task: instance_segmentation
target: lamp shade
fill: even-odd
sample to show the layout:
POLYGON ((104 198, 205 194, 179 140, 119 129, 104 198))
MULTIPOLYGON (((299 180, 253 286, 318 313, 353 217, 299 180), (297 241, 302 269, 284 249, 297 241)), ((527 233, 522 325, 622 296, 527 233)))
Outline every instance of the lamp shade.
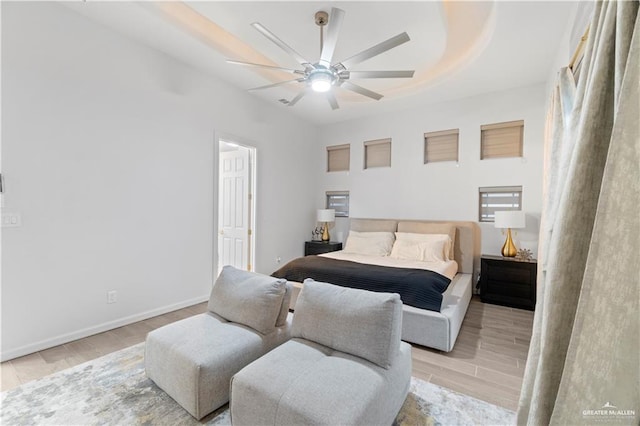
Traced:
POLYGON ((496 211, 495 214, 494 226, 497 228, 505 228, 516 229, 525 227, 525 213, 522 211, 496 211))
POLYGON ((317 212, 317 221, 320 222, 333 222, 335 219, 335 210, 333 209, 318 209, 317 212))

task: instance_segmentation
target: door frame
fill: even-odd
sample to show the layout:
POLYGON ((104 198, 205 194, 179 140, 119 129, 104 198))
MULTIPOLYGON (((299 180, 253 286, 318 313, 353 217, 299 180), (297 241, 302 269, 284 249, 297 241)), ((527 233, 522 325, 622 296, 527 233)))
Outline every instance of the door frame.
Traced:
POLYGON ((214 187, 213 210, 213 262, 212 267, 213 279, 214 283, 223 265, 219 265, 219 214, 220 210, 221 196, 219 188, 221 171, 219 166, 221 147, 221 142, 232 143, 249 150, 250 171, 249 184, 249 192, 250 196, 248 212, 249 216, 248 221, 251 232, 248 239, 248 263, 250 271, 255 271, 256 257, 256 222, 257 200, 257 149, 254 143, 243 138, 231 134, 217 133, 214 138, 214 164, 213 183, 214 187))

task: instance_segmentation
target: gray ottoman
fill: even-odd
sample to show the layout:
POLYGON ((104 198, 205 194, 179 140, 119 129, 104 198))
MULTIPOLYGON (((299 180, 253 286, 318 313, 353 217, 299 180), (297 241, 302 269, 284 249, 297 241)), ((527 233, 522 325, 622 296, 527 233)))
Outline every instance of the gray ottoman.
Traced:
POLYGON ((298 299, 293 320, 292 339, 240 370, 232 379, 230 405, 233 425, 296 425, 300 424, 327 425, 391 425, 408 394, 411 375, 411 346, 400 341, 402 313, 402 304, 397 294, 367 292, 307 280, 298 299))
POLYGON ((243 367, 289 339, 290 335, 290 323, 287 319, 291 288, 286 281, 225 266, 213 288, 208 306, 209 312, 185 319, 160 328, 149 333, 146 340, 145 353, 145 368, 147 376, 151 379, 195 418, 200 419, 229 401, 230 378, 243 367))

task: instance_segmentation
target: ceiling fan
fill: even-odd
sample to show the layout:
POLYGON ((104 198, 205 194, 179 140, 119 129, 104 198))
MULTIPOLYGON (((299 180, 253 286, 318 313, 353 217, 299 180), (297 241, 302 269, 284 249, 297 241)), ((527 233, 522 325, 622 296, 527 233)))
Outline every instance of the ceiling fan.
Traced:
POLYGON ((300 76, 297 78, 254 88, 248 90, 258 90, 270 88, 294 82, 304 83, 303 89, 286 105, 293 106, 310 90, 317 92, 324 92, 329 103, 334 110, 339 108, 335 95, 331 92, 332 87, 341 87, 367 97, 377 100, 382 99, 382 95, 350 82, 352 78, 412 78, 415 71, 349 71, 352 66, 392 49, 410 40, 408 34, 404 32, 341 61, 332 63, 333 56, 345 12, 337 8, 332 8, 330 17, 325 11, 320 11, 315 14, 315 22, 320 28, 321 53, 318 61, 313 63, 303 57, 264 26, 257 22, 250 24, 258 31, 294 58, 303 68, 302 70, 231 60, 227 60, 228 63, 284 71, 300 76), (327 34, 324 40, 323 26, 327 26, 327 34))

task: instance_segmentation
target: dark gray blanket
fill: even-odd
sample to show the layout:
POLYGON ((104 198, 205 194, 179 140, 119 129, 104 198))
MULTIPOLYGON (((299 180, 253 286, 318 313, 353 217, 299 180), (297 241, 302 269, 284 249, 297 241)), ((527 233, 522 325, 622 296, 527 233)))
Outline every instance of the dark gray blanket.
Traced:
POLYGON ((387 267, 334 259, 318 256, 307 256, 291 261, 273 273, 272 276, 298 282, 302 282, 308 278, 341 286, 380 292, 398 293, 404 304, 418 308, 440 312, 442 300, 442 295, 452 280, 436 272, 419 269, 387 267))

